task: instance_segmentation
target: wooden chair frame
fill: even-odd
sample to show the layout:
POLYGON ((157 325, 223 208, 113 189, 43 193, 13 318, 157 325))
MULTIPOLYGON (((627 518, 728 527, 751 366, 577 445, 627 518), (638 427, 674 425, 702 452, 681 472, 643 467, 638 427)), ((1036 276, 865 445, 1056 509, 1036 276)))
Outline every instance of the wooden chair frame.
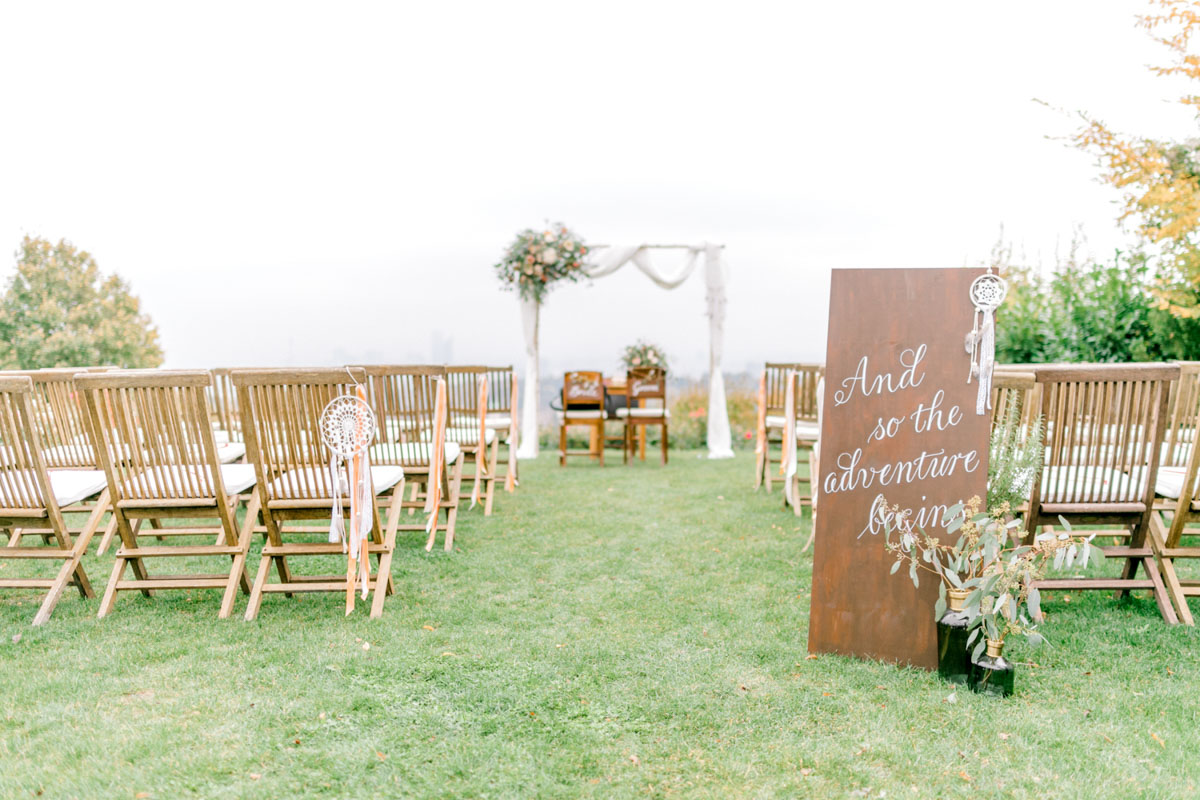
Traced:
POLYGON ((453 550, 457 517, 461 500, 462 473, 465 456, 460 446, 454 459, 441 464, 440 471, 431 461, 435 441, 440 437, 444 445, 448 412, 439 419, 435 416, 436 381, 445 380, 445 368, 440 366, 415 366, 379 365, 363 367, 367 376, 371 404, 377 419, 376 442, 370 450, 371 464, 396 465, 403 467, 406 482, 411 484, 410 498, 402 500, 402 507, 408 510, 410 515, 422 513, 425 509, 432 474, 440 472, 440 500, 433 514, 431 531, 426 521, 398 525, 398 531, 420 531, 430 533, 426 550, 431 549, 438 530, 444 533, 444 550, 453 550), (440 521, 444 510, 445 522, 440 521))
POLYGON ((565 466, 568 457, 585 456, 598 459, 600 466, 604 466, 605 391, 602 372, 596 371, 577 371, 564 373, 563 409, 560 413, 560 466, 565 466), (598 452, 591 448, 585 451, 567 449, 567 428, 578 426, 589 428, 591 441, 599 442, 598 452))
POLYGON ((666 399, 667 377, 665 369, 657 367, 640 367, 626 370, 626 389, 628 400, 626 407, 618 410, 618 417, 623 420, 624 429, 623 444, 623 460, 628 465, 633 460, 636 443, 634 433, 638 427, 661 426, 661 462, 664 467, 668 462, 669 430, 669 412, 666 399), (661 402, 661 414, 646 414, 656 408, 641 405, 648 400, 657 400, 661 402))
POLYGON ((493 463, 496 480, 503 480, 506 492, 512 493, 519 484, 519 477, 517 451, 519 445, 515 433, 519 428, 518 404, 519 394, 513 365, 488 368, 487 403, 485 425, 496 432, 498 444, 503 443, 506 448, 505 467, 502 473, 499 468, 500 460, 493 463))
POLYGON ((1167 419, 1169 383, 1180 375, 1178 366, 1163 364, 1119 364, 1111 365, 1069 365, 1039 368, 1035 377, 1042 390, 1041 411, 1046 431, 1046 464, 1034 478, 1026 521, 1026 543, 1032 542, 1039 528, 1058 525, 1060 516, 1073 524, 1123 526, 1126 543, 1102 548, 1108 558, 1125 560, 1120 578, 1052 578, 1038 582, 1041 589, 1078 590, 1115 590, 1122 596, 1135 589, 1150 589, 1164 619, 1172 624, 1178 620, 1159 571, 1157 557, 1148 533, 1153 512, 1154 491, 1167 419), (1145 567, 1147 579, 1135 577, 1139 564, 1145 567))
POLYGON ((76 384, 85 395, 95 447, 107 477, 113 515, 121 544, 97 615, 102 618, 111 612, 120 592, 137 590, 149 598, 153 590, 223 589, 218 615, 225 619, 231 614, 238 588, 247 593, 251 588, 244 568, 258 506, 253 500, 241 525, 236 520, 237 494, 253 483, 253 476, 245 466, 226 469, 219 463, 206 391, 212 382, 208 371, 171 371, 139 370, 77 375, 76 384), (228 558, 231 564, 225 573, 205 574, 175 573, 150 576, 146 562, 151 559, 207 557, 228 558), (218 537, 209 544, 145 545, 138 535, 143 520, 183 519, 184 524, 173 527, 174 534, 218 537), (132 580, 123 579, 127 567, 135 573, 132 580), (195 525, 196 520, 214 520, 215 524, 195 525), (227 481, 238 484, 227 491, 227 481))
MULTIPOLYGON (((492 514, 499 441, 500 435, 492 430, 490 443, 487 434, 489 430, 486 425, 487 403, 480 404, 480 381, 488 378, 492 368, 482 366, 445 366, 449 406, 449 421, 447 429, 447 440, 457 442, 463 450, 466 458, 473 466, 472 471, 463 470, 462 481, 472 483, 472 498, 483 500, 485 517, 492 514)), ((491 392, 490 381, 486 391, 491 392)))
POLYGON ((73 584, 84 598, 95 596, 81 560, 108 506, 108 489, 102 487, 88 496, 99 496, 89 514, 87 522, 73 541, 56 497, 33 407, 34 383, 28 376, 6 375, 0 378, 0 442, 5 447, 3 461, 0 465, 0 528, 10 531, 10 545, 0 549, 0 561, 17 560, 62 560, 54 578, 1 578, 0 588, 45 589, 46 593, 33 621, 33 625, 41 625, 48 620, 67 586, 73 584), (20 535, 12 535, 13 530, 33 524, 50 531, 50 546, 20 546, 20 535))
MULTIPOLYGON (((784 458, 783 447, 784 422, 788 375, 794 371, 796 384, 796 414, 799 421, 815 423, 817 418, 817 403, 816 390, 818 383, 824 376, 824 364, 768 362, 764 365, 766 391, 765 398, 766 436, 765 451, 761 463, 755 466, 762 471, 756 477, 756 484, 760 479, 769 493, 772 489, 772 470, 781 466, 784 458), (779 445, 779 458, 773 458, 772 445, 779 445)), ((813 437, 801 438, 797 436, 798 446, 801 450, 811 450, 813 437)), ((811 504, 811 489, 809 494, 801 499, 811 504)), ((800 482, 808 483, 803 477, 800 482)))
MULTIPOLYGON (((248 451, 257 473, 256 502, 267 535, 245 614, 246 621, 256 618, 265 594, 281 593, 289 596, 301 592, 346 592, 349 585, 348 575, 300 575, 292 568, 296 558, 343 554, 342 542, 310 541, 314 531, 310 527, 290 528, 291 521, 330 520, 334 494, 328 453, 320 435, 320 415, 329 401, 367 382, 366 370, 355 368, 232 370, 248 451), (267 582, 273 564, 280 578, 278 583, 267 582)), ((364 558, 375 557, 377 570, 366 581, 372 595, 370 617, 381 617, 385 596, 393 592, 391 567, 404 492, 404 480, 402 476, 386 490, 373 490, 373 525, 364 558), (387 521, 380 520, 380 497, 386 499, 387 521)), ((348 510, 351 500, 344 493, 342 502, 348 510)), ((389 468, 373 465, 372 481, 377 471, 389 468)))

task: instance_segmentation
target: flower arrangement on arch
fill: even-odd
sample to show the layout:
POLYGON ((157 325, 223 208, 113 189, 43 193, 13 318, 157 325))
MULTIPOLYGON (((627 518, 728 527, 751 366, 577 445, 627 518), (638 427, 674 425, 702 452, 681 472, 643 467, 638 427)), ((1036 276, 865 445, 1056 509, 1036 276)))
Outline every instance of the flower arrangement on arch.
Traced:
POLYGON ((651 344, 639 339, 636 343, 625 348, 621 358, 622 365, 627 369, 642 367, 657 367, 666 371, 668 368, 666 355, 658 345, 651 344))
POLYGON ((560 280, 577 281, 584 277, 583 261, 588 249, 581 238, 560 222, 540 230, 526 229, 520 232, 506 251, 501 261, 494 266, 498 276, 507 289, 515 288, 523 299, 532 300, 540 304, 552 284, 560 280))

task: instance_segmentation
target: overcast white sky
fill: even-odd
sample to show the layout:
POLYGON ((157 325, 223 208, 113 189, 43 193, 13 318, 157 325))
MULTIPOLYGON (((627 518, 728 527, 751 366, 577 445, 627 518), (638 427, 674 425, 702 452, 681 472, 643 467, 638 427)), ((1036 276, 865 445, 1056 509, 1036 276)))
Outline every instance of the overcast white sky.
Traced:
MULTIPOLYGON (((1091 158, 1045 137, 1069 133, 1074 121, 1033 101, 1090 111, 1119 129, 1165 137, 1194 135, 1196 124, 1172 84, 1147 72, 1164 54, 1133 21, 1145 3, 1094 0, 965 2, 652 3, 292 3, 4 4, 0 9, 0 274, 8 275, 22 234, 69 239, 130 280, 161 332, 169 367, 431 360, 522 363, 516 298, 501 291, 491 268, 518 229, 561 219, 592 243, 723 242, 730 270, 726 365, 733 372, 768 359, 823 359, 830 268, 865 266, 956 266, 982 262, 1003 230, 1028 259, 1050 265, 1082 224, 1093 252, 1106 254, 1127 239, 1116 227, 1116 194, 1098 183, 1091 158)), ((543 375, 568 368, 613 369, 620 349, 640 336, 664 345, 677 371, 698 373, 708 364, 702 276, 675 292, 661 291, 631 267, 613 277, 552 291, 542 321, 543 375)))

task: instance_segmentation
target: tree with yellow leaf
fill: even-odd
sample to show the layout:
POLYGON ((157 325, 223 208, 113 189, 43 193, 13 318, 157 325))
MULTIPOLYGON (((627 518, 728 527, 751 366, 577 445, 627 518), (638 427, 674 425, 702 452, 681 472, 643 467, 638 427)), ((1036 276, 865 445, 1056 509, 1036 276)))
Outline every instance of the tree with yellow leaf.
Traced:
MULTIPOLYGON (((1200 166, 1197 162, 1198 141, 1168 142, 1117 134, 1100 121, 1085 115, 1085 125, 1071 137, 1077 147, 1097 154, 1106 181, 1123 192, 1124 206, 1121 219, 1136 222, 1138 235, 1161 254, 1153 291, 1161 306, 1177 316, 1200 318, 1200 166)), ((1139 17, 1139 25, 1149 31, 1171 54, 1171 63, 1151 69, 1161 76, 1181 76, 1200 83, 1200 55, 1192 53, 1192 35, 1200 31, 1200 0, 1152 0, 1154 11, 1139 17)), ((1200 113, 1200 94, 1186 94, 1179 101, 1200 113)))
POLYGON ((26 236, 17 254, 17 266, 0 301, 0 368, 32 369, 47 367, 78 367, 96 365, 114 365, 124 367, 157 367, 164 357, 157 331, 148 316, 140 310, 140 302, 119 275, 102 275, 93 257, 62 239, 55 245, 44 239, 26 236))

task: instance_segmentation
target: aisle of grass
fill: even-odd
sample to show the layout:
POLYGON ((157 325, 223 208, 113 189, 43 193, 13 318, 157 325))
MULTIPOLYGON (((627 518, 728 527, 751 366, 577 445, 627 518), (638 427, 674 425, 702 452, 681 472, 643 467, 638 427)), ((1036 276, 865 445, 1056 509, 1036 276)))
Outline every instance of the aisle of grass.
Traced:
MULTIPOLYGON (((517 496, 500 495, 494 517, 464 513, 457 552, 425 554, 411 537, 395 560, 396 590, 381 621, 342 617, 337 596, 268 597, 257 623, 216 620, 217 594, 122 596, 113 617, 95 620, 96 602, 66 595, 50 625, 28 627, 36 606, 28 595, 0 592, 0 797, 666 797, 1018 797, 1181 797, 1195 794, 1200 673, 1196 631, 1163 626, 1148 598, 1119 603, 1106 594, 1056 596, 1044 604, 1051 617, 1049 649, 1010 648, 1020 667, 1018 696, 1005 702, 956 692, 926 672, 833 657, 805 658, 811 555, 800 552, 809 527, 779 507, 779 494, 751 493, 748 456, 717 463, 681 452, 665 470, 656 465, 558 468, 548 457, 523 467, 524 485, 517 496)), ((103 585, 111 559, 88 559, 94 582, 103 585)))

